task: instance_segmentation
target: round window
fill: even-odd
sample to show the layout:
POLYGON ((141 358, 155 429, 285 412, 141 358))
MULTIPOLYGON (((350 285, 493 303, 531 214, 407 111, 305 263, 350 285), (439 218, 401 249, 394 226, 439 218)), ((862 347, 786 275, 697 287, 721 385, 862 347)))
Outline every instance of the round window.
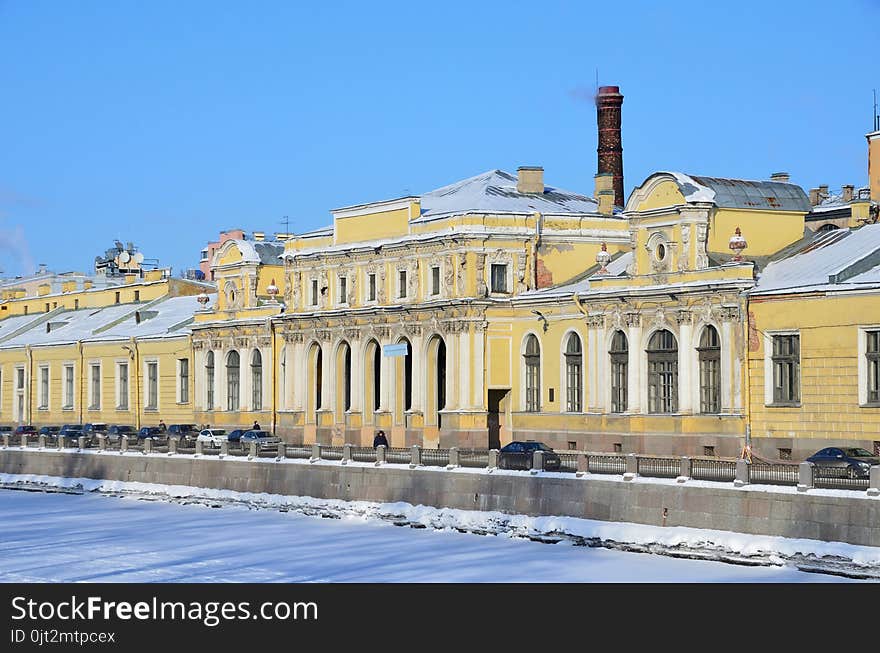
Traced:
POLYGON ((657 244, 656 252, 656 256, 658 261, 664 260, 666 252, 664 243, 657 244))

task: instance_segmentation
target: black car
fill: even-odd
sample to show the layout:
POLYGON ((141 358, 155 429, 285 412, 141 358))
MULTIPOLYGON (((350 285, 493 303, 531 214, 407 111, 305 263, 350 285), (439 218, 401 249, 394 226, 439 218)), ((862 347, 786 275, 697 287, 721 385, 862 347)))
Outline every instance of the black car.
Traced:
POLYGON ((83 427, 78 424, 64 424, 60 430, 60 434, 66 437, 71 438, 77 438, 83 434, 83 427))
POLYGON ((88 423, 82 426, 82 435, 86 437, 88 442, 96 442, 99 435, 106 435, 108 431, 108 425, 103 423, 88 423))
POLYGON ((511 469, 528 470, 532 468, 534 452, 540 450, 544 452, 544 470, 549 471, 559 470, 561 465, 561 459, 551 448, 541 442, 531 441, 513 441, 501 449, 498 456, 498 465, 500 469, 511 469))
POLYGON ((880 457, 864 449, 856 447, 830 447, 821 450, 806 459, 806 461, 812 463, 818 468, 817 472, 821 475, 853 478, 865 478, 869 476, 871 466, 880 464, 880 457))
POLYGON ((109 441, 118 442, 123 438, 130 442, 136 439, 137 433, 134 427, 129 425, 114 425, 107 428, 106 435, 109 441))
POLYGON ((249 429, 236 429, 231 431, 227 435, 227 440, 231 443, 240 443, 241 438, 249 429))
POLYGON ((161 428, 146 426, 140 429, 137 433, 137 439, 140 441, 150 439, 155 441, 164 440, 166 436, 165 432, 163 432, 161 428))
POLYGON ((61 427, 57 426, 43 426, 38 430, 38 435, 44 435, 50 438, 56 438, 61 431, 61 427))
POLYGON ((169 439, 176 438, 180 441, 183 440, 188 440, 195 441, 198 435, 199 431, 195 424, 173 424, 169 426, 168 425, 166 434, 169 439))

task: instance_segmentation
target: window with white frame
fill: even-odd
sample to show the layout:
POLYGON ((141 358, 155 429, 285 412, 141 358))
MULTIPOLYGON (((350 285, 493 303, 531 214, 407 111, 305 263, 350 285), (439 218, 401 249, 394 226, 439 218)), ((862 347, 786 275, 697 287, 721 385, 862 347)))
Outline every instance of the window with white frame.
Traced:
POLYGON ((627 338, 623 331, 617 330, 613 335, 609 353, 611 368, 611 413, 623 413, 627 411, 628 399, 628 365, 629 355, 627 338))
POLYGON ((566 412, 582 412, 582 381, 583 357, 581 339, 576 333, 571 333, 568 338, 566 346, 565 357, 566 381, 566 412))
POLYGON ((525 410, 528 412, 539 412, 541 405, 540 360, 540 350, 537 338, 533 335, 529 335, 526 344, 525 351, 523 355, 525 370, 525 410))
POLYGON ((178 403, 189 403, 189 358, 182 358, 178 360, 178 403))
POLYGON ((348 280, 346 276, 339 276, 339 291, 338 304, 347 304, 348 302, 347 289, 348 291, 348 280))
POLYGON ((866 331, 866 349, 865 353, 866 365, 866 384, 867 394, 865 403, 870 404, 876 404, 880 405, 880 330, 866 331))
POLYGON ((158 361, 148 361, 146 364, 146 402, 145 409, 150 410, 158 410, 158 361))
POLYGON ((440 266, 432 266, 431 269, 431 295, 436 296, 440 294, 440 266))
POLYGON ((49 366, 42 366, 39 371, 40 376, 39 404, 38 409, 43 410, 47 410, 49 407, 49 389, 50 387, 49 366))
POLYGON ((72 409, 74 406, 74 365, 64 365, 64 381, 63 404, 63 409, 72 409))
POLYGON ((318 279, 311 279, 311 306, 318 306, 318 279))
POLYGON ((129 366, 128 362, 119 362, 117 365, 117 401, 116 406, 118 410, 128 410, 129 406, 129 366))
POLYGON ((398 270, 398 297, 402 299, 407 297, 407 270, 398 270))
POLYGON ((263 381, 262 364, 262 356, 260 350, 253 350, 251 358, 251 376, 252 404, 251 409, 255 411, 262 411, 262 385, 263 381))
POLYGON ((508 293, 508 283, 507 285, 508 268, 507 264, 501 264, 493 263, 491 266, 491 292, 496 293, 508 293))
POLYGON ((208 351, 206 357, 205 369, 206 371, 206 410, 214 410, 215 402, 215 355, 213 351, 208 351))
POLYGON ((800 404, 800 350, 798 334, 779 334, 771 336, 772 388, 772 405, 788 406, 800 404))
POLYGON ((720 412, 720 392, 721 384, 720 369, 721 353, 719 333, 712 325, 705 327, 701 335, 700 344, 698 351, 700 375, 700 412, 704 414, 714 414, 720 412))
POLYGON ((371 302, 376 301, 377 297, 376 274, 371 272, 368 276, 368 291, 367 300, 371 302))
POLYGON ((98 410, 101 406, 101 368, 100 364, 94 363, 90 365, 90 397, 89 410, 98 410))
POLYGON ((649 342, 647 350, 648 374, 648 404, 650 413, 674 413, 678 411, 678 353, 676 337, 669 330, 661 330, 654 333, 649 342))

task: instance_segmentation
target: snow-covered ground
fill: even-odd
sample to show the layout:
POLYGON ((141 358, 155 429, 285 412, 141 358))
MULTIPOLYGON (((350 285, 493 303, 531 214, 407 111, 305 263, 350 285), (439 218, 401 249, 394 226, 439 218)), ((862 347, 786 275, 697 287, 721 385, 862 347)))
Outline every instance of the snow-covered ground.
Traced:
POLYGON ((664 528, 557 517, 530 517, 396 504, 349 502, 160 485, 0 474, 0 484, 36 483, 45 488, 77 488, 78 494, 0 490, 0 582, 641 582, 823 582, 849 579, 800 571, 826 559, 879 574, 880 548, 682 528, 664 528), (756 566, 690 558, 699 556, 732 560, 756 566), (633 553, 633 549, 666 554, 633 553))

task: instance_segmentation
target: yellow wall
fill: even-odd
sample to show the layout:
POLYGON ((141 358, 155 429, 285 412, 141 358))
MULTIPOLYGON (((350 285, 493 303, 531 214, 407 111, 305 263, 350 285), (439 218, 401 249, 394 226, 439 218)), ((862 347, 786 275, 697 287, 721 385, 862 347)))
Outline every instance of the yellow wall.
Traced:
POLYGON ((880 326, 880 296, 873 294, 843 296, 791 296, 787 298, 752 300, 749 309, 752 316, 749 359, 749 391, 752 434, 755 439, 767 437, 857 441, 880 440, 880 407, 860 407, 858 393, 859 371, 859 326, 880 326), (765 332, 795 329, 800 337, 800 407, 774 407, 765 405, 765 332))
POLYGON ((708 248, 710 252, 731 256, 732 252, 729 248, 729 241, 738 226, 749 245, 743 252, 744 258, 774 254, 788 245, 802 238, 804 234, 804 213, 795 212, 721 209, 717 209, 710 223, 708 248))
POLYGON ((637 205, 636 210, 642 211, 685 204, 685 200, 679 189, 678 184, 674 181, 669 180, 658 183, 650 195, 637 205))
POLYGON ((341 244, 370 241, 403 236, 409 233, 409 220, 413 217, 417 217, 418 213, 413 214, 413 207, 419 206, 415 202, 406 208, 349 217, 335 217, 335 244, 341 244))

